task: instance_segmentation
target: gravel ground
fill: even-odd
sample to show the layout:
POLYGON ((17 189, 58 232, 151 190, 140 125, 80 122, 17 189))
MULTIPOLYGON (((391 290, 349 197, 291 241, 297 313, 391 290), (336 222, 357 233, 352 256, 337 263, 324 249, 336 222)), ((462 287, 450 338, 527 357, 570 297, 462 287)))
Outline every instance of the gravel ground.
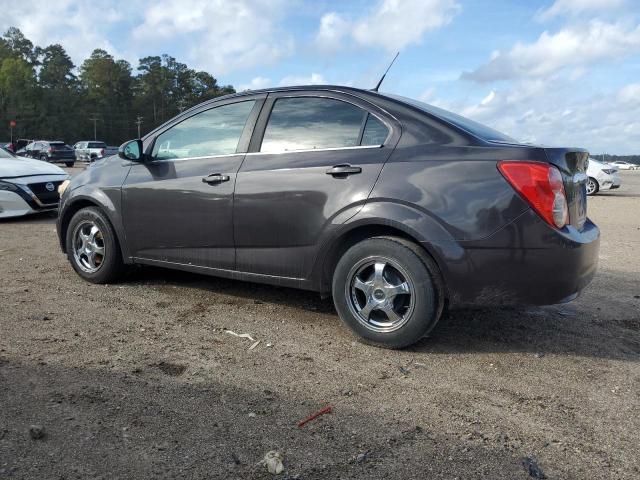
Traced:
POLYGON ((259 462, 270 449, 283 453, 285 470, 278 478, 399 478, 586 479, 639 477, 640 407, 640 173, 622 172, 623 188, 589 198, 589 213, 603 231, 599 273, 580 299, 568 305, 521 309, 451 311, 425 341, 405 351, 383 350, 361 344, 341 324, 330 301, 311 293, 149 268, 139 269, 119 285, 94 286, 78 278, 57 246, 54 217, 45 215, 0 222, 0 478, 273 478, 259 462), (299 428, 297 422, 328 404, 333 411, 299 428), (261 342, 251 351, 252 341, 225 333, 226 329, 250 335, 261 342))

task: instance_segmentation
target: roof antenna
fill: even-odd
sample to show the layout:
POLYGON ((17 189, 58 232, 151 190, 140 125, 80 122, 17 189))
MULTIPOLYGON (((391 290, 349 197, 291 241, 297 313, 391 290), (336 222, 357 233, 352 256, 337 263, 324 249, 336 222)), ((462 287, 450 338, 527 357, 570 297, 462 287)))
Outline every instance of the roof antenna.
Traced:
POLYGON ((398 51, 393 59, 380 79, 376 86, 371 90, 377 93, 380 86, 384 80, 386 76, 386 75, 395 61, 399 55, 400 52, 398 51))

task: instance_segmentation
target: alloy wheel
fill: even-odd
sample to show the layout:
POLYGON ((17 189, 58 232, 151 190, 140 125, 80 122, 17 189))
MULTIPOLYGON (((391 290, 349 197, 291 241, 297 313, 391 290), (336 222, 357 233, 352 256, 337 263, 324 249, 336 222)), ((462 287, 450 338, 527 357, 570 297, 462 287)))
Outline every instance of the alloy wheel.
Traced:
POLYGON ((593 194, 596 190, 596 184, 594 180, 590 178, 589 178, 587 182, 587 186, 586 187, 588 196, 589 195, 593 194))
POLYGON ((103 235, 98 226, 93 221, 85 220, 77 225, 74 231, 73 238, 73 253, 75 261, 79 268, 87 273, 94 273, 99 270, 104 261, 105 255, 105 247, 103 235))
POLYGON ((345 291, 348 306, 359 322, 369 329, 378 332, 390 332, 401 328, 410 318, 414 308, 414 295, 415 289, 412 279, 400 265, 390 259, 379 257, 370 257, 359 262, 351 269, 345 291))

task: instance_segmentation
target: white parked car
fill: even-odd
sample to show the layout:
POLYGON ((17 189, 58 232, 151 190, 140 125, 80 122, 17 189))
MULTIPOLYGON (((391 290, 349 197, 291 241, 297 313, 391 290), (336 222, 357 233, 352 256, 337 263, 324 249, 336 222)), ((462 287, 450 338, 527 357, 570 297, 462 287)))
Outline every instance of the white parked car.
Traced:
POLYGON ((640 169, 640 165, 638 165, 631 163, 619 160, 619 161, 612 162, 612 165, 616 166, 619 170, 633 170, 640 169))
POLYGON ((60 168, 50 163, 39 160, 17 156, 3 149, 0 149, 0 218, 14 217, 44 211, 57 209, 59 201, 58 186, 69 178, 68 174, 60 168))
POLYGON ((621 182, 618 173, 618 167, 612 164, 603 163, 592 158, 589 158, 587 173, 588 177, 587 188, 587 195, 595 195, 598 191, 608 189, 615 189, 620 187, 621 182))

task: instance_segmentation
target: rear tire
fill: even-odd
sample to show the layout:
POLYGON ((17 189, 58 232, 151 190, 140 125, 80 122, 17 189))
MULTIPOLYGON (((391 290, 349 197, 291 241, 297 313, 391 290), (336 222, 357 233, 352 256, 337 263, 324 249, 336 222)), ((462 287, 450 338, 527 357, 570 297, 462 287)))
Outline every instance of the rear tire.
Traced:
POLYGON ((71 168, 73 167, 75 162, 65 162, 66 167, 71 168))
POLYGON ((45 155, 41 155, 40 158, 41 161, 48 162, 49 160, 47 156, 45 155))
POLYGON ((597 194, 599 190, 599 185, 596 179, 592 178, 593 177, 588 177, 586 188, 587 191, 587 195, 591 196, 597 194))
POLYGON ((349 248, 339 260, 333 275, 332 289, 335 307, 344 323, 367 343, 388 348, 402 348, 417 342, 431 331, 441 316, 444 305, 444 290, 438 269, 432 259, 415 244, 397 237, 375 237, 363 241, 349 248))
POLYGON ((99 284, 112 282, 119 278, 125 270, 119 243, 114 230, 105 214, 96 207, 87 207, 76 212, 70 221, 66 233, 66 249, 68 258, 75 271, 84 279, 90 282, 99 284))

